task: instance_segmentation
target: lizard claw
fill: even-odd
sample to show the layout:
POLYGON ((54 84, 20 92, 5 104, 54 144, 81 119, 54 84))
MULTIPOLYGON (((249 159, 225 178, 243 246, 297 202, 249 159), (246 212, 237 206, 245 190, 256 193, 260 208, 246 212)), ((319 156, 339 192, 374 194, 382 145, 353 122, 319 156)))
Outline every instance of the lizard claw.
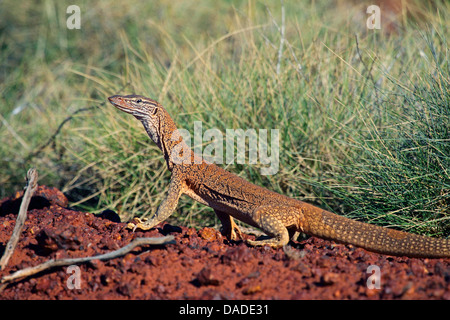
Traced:
POLYGON ((238 238, 242 240, 244 240, 244 238, 238 226, 236 224, 233 228, 232 234, 233 240, 236 240, 238 238))
POLYGON ((238 226, 233 219, 232 221, 231 219, 231 240, 237 240, 239 236, 239 239, 244 240, 244 238, 238 226))
POLYGON ((233 226, 232 224, 231 228, 225 228, 222 226, 221 230, 220 230, 223 235, 230 240, 234 241, 239 239, 243 240, 244 239, 240 230, 238 226, 233 222, 233 226))
POLYGON ((136 229, 147 230, 151 229, 153 226, 146 222, 149 220, 146 218, 141 219, 136 217, 134 218, 133 218, 132 222, 128 223, 126 227, 126 228, 131 229, 134 233, 136 229))

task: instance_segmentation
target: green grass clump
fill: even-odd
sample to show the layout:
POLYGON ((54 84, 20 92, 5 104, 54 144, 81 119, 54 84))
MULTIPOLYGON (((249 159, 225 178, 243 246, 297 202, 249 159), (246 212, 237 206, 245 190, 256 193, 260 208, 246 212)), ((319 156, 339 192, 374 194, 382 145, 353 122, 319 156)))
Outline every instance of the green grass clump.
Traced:
POLYGON ((354 143, 354 148, 360 152, 355 161, 345 167, 346 176, 338 178, 340 185, 329 188, 331 192, 339 197, 347 207, 351 216, 368 220, 384 225, 393 226, 412 231, 432 235, 447 236, 450 232, 450 87, 450 76, 447 58, 440 60, 434 55, 436 67, 433 73, 420 78, 418 82, 412 84, 411 90, 400 89, 398 94, 401 101, 396 113, 389 112, 392 125, 381 129, 371 123, 367 123, 368 133, 362 136, 358 136, 354 143))

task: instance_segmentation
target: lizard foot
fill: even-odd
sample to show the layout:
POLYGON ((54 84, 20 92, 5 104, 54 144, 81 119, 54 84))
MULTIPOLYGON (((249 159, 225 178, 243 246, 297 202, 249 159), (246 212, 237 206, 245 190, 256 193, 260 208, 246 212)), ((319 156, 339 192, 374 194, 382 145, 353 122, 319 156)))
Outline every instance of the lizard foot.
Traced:
POLYGON ((153 228, 153 225, 151 225, 147 218, 143 218, 142 220, 139 218, 136 217, 131 220, 133 221, 128 223, 126 228, 130 229, 134 232, 136 229, 147 230, 153 228))
POLYGON ((231 220, 231 225, 229 226, 222 226, 221 230, 220 231, 224 237, 225 236, 228 239, 234 241, 239 239, 243 240, 244 239, 242 234, 239 228, 234 221, 235 220, 231 220))
POLYGON ((252 246, 263 246, 267 245, 271 247, 276 249, 282 247, 288 243, 289 239, 288 237, 287 241, 284 239, 280 239, 273 237, 275 238, 271 238, 262 240, 246 240, 246 243, 252 246))

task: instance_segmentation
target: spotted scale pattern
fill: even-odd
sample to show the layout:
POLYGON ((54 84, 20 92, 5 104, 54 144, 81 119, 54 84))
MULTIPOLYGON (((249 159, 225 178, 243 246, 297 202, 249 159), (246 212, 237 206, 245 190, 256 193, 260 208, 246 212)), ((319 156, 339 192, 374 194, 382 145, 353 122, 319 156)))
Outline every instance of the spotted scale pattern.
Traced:
POLYGON ((138 95, 122 96, 117 95, 109 98, 110 102, 119 109, 134 116, 141 121, 150 138, 156 143, 163 153, 167 165, 172 174, 168 195, 158 208, 155 215, 144 223, 137 218, 130 227, 148 230, 169 217, 174 211, 182 194, 186 194, 193 199, 213 208, 223 225, 224 234, 234 240, 241 232, 233 219, 234 218, 261 229, 271 238, 247 242, 251 245, 267 245, 277 248, 287 244, 289 240, 289 231, 299 231, 316 236, 362 247, 372 251, 393 255, 403 255, 415 257, 428 257, 433 258, 450 257, 450 240, 427 237, 385 228, 356 221, 337 215, 301 201, 284 196, 251 183, 213 164, 203 161, 199 164, 193 161, 197 157, 191 149, 184 149, 182 156, 189 161, 180 164, 174 161, 173 149, 185 142, 176 134, 176 125, 165 109, 157 101, 138 95))

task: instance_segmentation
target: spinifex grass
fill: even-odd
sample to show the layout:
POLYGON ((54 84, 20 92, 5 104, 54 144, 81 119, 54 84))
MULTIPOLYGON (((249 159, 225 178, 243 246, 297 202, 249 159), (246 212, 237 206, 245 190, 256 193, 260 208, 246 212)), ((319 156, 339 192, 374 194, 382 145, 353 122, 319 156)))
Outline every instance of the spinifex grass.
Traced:
POLYGON ((450 232, 450 112, 450 77, 448 60, 443 52, 433 53, 441 56, 434 56, 435 69, 432 74, 421 76, 418 82, 411 85, 411 92, 401 88, 399 92, 400 104, 397 112, 389 111, 392 125, 381 129, 368 121, 366 126, 369 132, 355 137, 353 147, 359 154, 356 161, 345 166, 346 176, 338 177, 339 185, 329 186, 332 194, 339 197, 347 208, 350 216, 372 221, 379 224, 393 226, 412 231, 432 235, 447 236, 450 232))

